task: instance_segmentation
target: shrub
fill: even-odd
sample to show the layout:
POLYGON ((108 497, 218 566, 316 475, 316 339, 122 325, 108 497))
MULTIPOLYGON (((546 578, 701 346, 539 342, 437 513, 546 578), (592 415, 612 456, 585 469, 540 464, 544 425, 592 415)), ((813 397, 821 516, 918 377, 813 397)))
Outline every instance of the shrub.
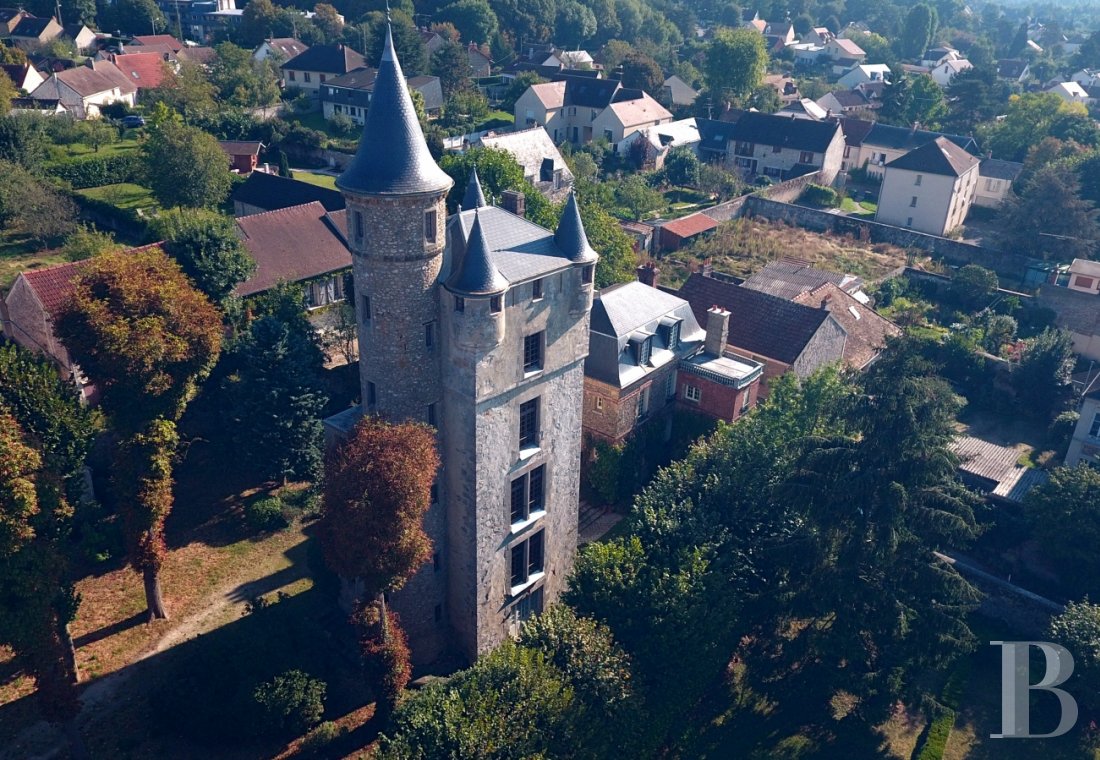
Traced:
POLYGON ((802 192, 799 199, 803 203, 809 205, 825 207, 835 207, 839 205, 839 197, 836 191, 831 188, 813 184, 809 184, 802 192))
POLYGON ((48 175, 69 183, 76 190, 122 183, 142 183, 144 171, 140 154, 134 152, 130 154, 118 154, 107 156, 96 156, 54 164, 47 169, 48 175))
POLYGON ((950 709, 945 709, 930 725, 926 735, 924 744, 919 754, 915 756, 918 760, 940 760, 943 756, 947 742, 953 729, 955 721, 955 712, 950 709))
POLYGON ((299 670, 289 670, 256 687, 252 695, 260 709, 261 723, 273 732, 289 735, 299 735, 320 722, 324 709, 324 700, 327 688, 326 683, 299 670))
POLYGON ((949 291, 950 296, 956 303, 971 309, 988 305, 999 285, 998 276, 992 271, 977 265, 969 264, 960 269, 953 277, 949 291))
POLYGON ((277 530, 287 526, 287 521, 284 515, 283 502, 279 497, 268 497, 246 504, 244 511, 245 519, 249 527, 254 530, 261 531, 277 530))
POLYGON ((298 755, 305 757, 321 757, 325 755, 325 750, 345 733, 347 729, 341 729, 335 722, 327 721, 320 724, 308 734, 301 744, 298 755))

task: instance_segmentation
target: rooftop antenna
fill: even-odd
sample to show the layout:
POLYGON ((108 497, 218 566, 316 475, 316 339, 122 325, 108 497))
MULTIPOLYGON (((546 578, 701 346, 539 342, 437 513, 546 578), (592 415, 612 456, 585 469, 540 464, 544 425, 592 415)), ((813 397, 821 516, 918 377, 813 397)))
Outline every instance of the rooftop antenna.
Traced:
POLYGON ((392 21, 389 0, 385 0, 385 7, 387 24, 390 24, 392 21))
POLYGON ((57 23, 63 26, 63 22, 62 17, 60 0, 56 0, 55 6, 56 8, 56 15, 57 23))

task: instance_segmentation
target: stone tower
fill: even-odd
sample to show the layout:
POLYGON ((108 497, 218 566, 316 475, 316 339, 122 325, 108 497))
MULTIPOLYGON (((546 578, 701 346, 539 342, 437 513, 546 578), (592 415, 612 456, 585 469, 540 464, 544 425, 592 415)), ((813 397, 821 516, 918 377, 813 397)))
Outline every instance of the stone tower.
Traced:
POLYGON ((347 200, 348 240, 352 249, 362 388, 361 411, 393 421, 412 419, 436 425, 442 464, 425 526, 434 546, 433 558, 391 600, 409 635, 415 664, 427 663, 449 649, 471 661, 517 631, 519 622, 553 600, 562 590, 576 551, 583 382, 596 255, 587 242, 575 199, 570 197, 557 230, 552 232, 506 210, 488 205, 475 170, 458 213, 446 220, 445 199, 453 183, 430 157, 388 32, 362 139, 356 157, 336 183, 347 200))

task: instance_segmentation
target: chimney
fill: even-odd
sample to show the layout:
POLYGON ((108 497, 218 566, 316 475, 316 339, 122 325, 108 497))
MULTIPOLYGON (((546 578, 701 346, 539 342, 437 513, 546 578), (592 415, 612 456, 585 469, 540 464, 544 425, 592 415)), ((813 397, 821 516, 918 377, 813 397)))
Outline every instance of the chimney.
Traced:
POLYGON ((730 312, 713 305, 707 312, 706 334, 704 348, 705 354, 721 357, 728 342, 729 322, 730 312))
POLYGON ((712 259, 711 257, 707 257, 699 264, 698 273, 704 276, 711 276, 713 272, 712 259))
POLYGON ((502 192, 501 197, 501 204, 504 209, 520 217, 525 217, 525 198, 522 192, 514 190, 507 190, 502 192))
POLYGON ((660 271, 653 261, 649 261, 636 268, 637 279, 641 283, 651 287, 657 287, 660 271))

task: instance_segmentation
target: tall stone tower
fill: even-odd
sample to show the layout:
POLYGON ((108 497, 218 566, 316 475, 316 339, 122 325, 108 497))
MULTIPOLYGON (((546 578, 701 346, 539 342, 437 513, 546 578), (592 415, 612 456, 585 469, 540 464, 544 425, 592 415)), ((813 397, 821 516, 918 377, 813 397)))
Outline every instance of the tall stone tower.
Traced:
POLYGON ((554 233, 506 210, 487 205, 475 171, 459 212, 446 220, 445 199, 453 183, 430 157, 388 32, 360 147, 354 160, 336 182, 347 200, 348 240, 352 249, 362 388, 362 412, 394 421, 421 420, 437 427, 442 464, 425 526, 434 546, 433 558, 391 600, 409 635, 415 663, 425 664, 450 649, 471 661, 517 631, 520 622, 553 600, 562 590, 576 550, 583 381, 596 254, 588 244, 575 199, 571 198, 554 233))

